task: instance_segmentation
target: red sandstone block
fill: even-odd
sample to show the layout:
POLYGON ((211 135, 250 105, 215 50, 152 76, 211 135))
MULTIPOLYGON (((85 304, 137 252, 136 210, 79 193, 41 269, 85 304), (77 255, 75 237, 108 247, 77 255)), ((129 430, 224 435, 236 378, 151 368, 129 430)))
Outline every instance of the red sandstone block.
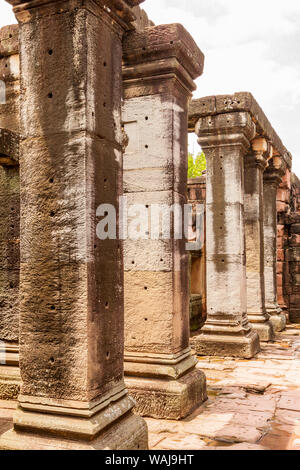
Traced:
POLYGON ((282 276, 283 270, 283 262, 277 262, 277 274, 281 274, 282 276))
POLYGON ((285 258, 285 250, 283 249, 277 249, 277 261, 279 262, 283 262, 285 258))
POLYGON ((284 203, 289 203, 290 197, 290 193, 289 189, 285 189, 279 188, 277 192, 277 201, 286 202, 284 203))
POLYGON ((281 188, 291 189, 291 173, 288 169, 282 179, 282 181, 280 185, 280 189, 281 188))
POLYGON ((277 288, 280 287, 284 286, 283 285, 283 280, 282 275, 277 275, 277 288))
POLYGON ((277 212, 287 212, 288 208, 288 206, 285 202, 277 201, 276 205, 277 209, 277 212))
POLYGON ((277 227, 277 237, 283 237, 285 233, 285 226, 280 224, 278 224, 277 227))

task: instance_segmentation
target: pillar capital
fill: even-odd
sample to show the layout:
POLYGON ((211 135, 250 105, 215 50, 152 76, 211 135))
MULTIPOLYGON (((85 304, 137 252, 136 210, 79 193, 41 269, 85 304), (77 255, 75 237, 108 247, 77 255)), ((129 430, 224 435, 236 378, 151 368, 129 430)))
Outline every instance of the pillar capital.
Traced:
POLYGON ((256 137, 251 143, 251 148, 246 156, 244 161, 246 168, 251 168, 256 167, 264 171, 268 164, 268 158, 272 152, 272 148, 270 144, 266 139, 261 137, 256 137))
POLYGON ((279 186, 285 173, 286 169, 286 165, 281 156, 275 155, 274 154, 273 158, 268 161, 268 166, 265 171, 264 174, 264 183, 279 186))
POLYGON ((203 149, 210 149, 216 147, 221 147, 225 145, 242 146, 245 152, 250 147, 250 143, 255 135, 255 125, 249 113, 245 112, 236 112, 232 113, 221 114, 201 117, 196 124, 195 131, 199 138, 198 142, 203 149))
MULTIPOLYGON (((157 92, 157 88, 162 89, 163 85, 161 82, 165 77, 172 79, 176 78, 187 90, 190 93, 195 90, 194 80, 203 73, 204 56, 191 36, 181 24, 170 24, 150 27, 141 32, 132 31, 126 34, 123 41, 123 76, 126 95, 126 81, 132 83, 132 80, 147 80, 147 86, 149 86, 157 92)), ((152 94, 150 89, 147 94, 152 94)))
POLYGON ((126 30, 133 29, 132 23, 137 19, 133 11, 133 7, 137 6, 145 0, 98 0, 94 2, 90 0, 31 0, 7 0, 13 7, 13 11, 19 23, 26 23, 31 21, 39 16, 45 16, 49 14, 49 10, 55 11, 57 13, 63 13, 64 11, 73 10, 80 8, 87 9, 94 11, 100 8, 103 12, 107 12, 114 22, 118 23, 126 30))

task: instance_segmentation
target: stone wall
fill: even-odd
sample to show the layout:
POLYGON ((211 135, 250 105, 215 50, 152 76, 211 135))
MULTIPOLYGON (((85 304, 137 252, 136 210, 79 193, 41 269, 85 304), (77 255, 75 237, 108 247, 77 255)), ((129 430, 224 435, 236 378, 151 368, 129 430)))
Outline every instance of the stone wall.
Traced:
POLYGON ((283 278, 284 282, 283 291, 285 301, 288 309, 290 321, 294 323, 300 323, 300 196, 300 182, 296 175, 292 174, 291 179, 290 206, 290 211, 284 216, 284 242, 285 246, 284 257, 285 255, 283 278))

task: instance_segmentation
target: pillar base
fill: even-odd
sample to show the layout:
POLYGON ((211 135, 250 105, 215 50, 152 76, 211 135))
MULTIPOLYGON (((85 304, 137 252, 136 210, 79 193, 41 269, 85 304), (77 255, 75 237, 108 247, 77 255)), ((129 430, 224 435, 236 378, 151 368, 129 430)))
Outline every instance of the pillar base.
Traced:
POLYGON ((251 329, 248 333, 242 336, 226 335, 208 333, 210 334, 203 333, 192 337, 190 341, 192 348, 196 351, 197 355, 231 357, 236 357, 249 359, 255 356, 260 350, 260 346, 259 337, 257 333, 251 329))
MULTIPOLYGON (((148 450, 148 432, 146 423, 143 419, 129 412, 116 422, 113 423, 93 440, 89 441, 71 439, 43 434, 37 431, 33 432, 26 432, 15 429, 11 429, 0 436, 0 450, 148 450)), ((40 419, 47 419, 44 414, 40 419)))
POLYGON ((18 396, 20 387, 20 372, 18 367, 14 367, 1 365, 0 368, 0 400, 16 400, 18 396))
POLYGON ((286 316, 279 307, 278 309, 267 310, 268 315, 269 313, 270 318, 270 322, 272 323, 274 331, 278 332, 283 331, 286 327, 287 319, 286 321, 286 316))
POLYGON ((163 419, 169 419, 178 420, 184 418, 190 414, 207 399, 206 382, 205 374, 200 370, 193 368, 193 369, 177 379, 147 378, 129 376, 125 377, 125 382, 131 396, 135 399, 136 403, 135 412, 142 416, 163 419))
POLYGON ((249 320, 254 331, 256 331, 259 337, 260 341, 265 342, 273 341, 275 337, 274 334, 274 330, 273 325, 270 320, 266 321, 263 323, 261 323, 253 321, 249 318, 249 320))

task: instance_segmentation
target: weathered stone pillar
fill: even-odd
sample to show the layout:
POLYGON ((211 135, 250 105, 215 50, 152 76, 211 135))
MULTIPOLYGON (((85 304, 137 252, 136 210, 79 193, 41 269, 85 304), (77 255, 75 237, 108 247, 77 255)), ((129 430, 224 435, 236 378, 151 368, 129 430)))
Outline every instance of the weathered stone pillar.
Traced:
POLYGON ((18 25, 11 25, 0 29, 0 77, 1 81, 0 100, 0 399, 16 399, 18 394, 20 378, 18 365, 19 361, 18 347, 19 331, 19 265, 20 229, 19 225, 20 207, 19 162, 19 57, 18 25))
POLYGON ((249 113, 243 112, 235 112, 208 116, 202 118, 197 122, 195 130, 199 138, 199 142, 206 156, 207 161, 206 212, 207 297, 207 320, 199 335, 192 338, 192 344, 198 354, 242 357, 251 358, 259 351, 259 337, 248 322, 246 311, 247 304, 246 283, 246 266, 244 220, 244 157, 255 134, 255 127, 249 113))
MULTIPOLYGON (((125 243, 125 365, 126 383, 137 402, 137 410, 140 414, 160 418, 179 419, 187 415, 206 398, 205 374, 195 368, 197 361, 191 354, 189 343, 189 301, 188 256, 184 239, 176 240, 173 223, 169 239, 163 239, 160 233, 157 239, 149 239, 156 227, 152 220, 145 238, 138 240, 127 239, 125 243)), ((174 24, 148 28, 144 33, 129 33, 123 44, 123 70, 125 99, 123 113, 124 128, 128 138, 128 144, 124 158, 124 189, 128 205, 141 204, 153 216, 154 204, 163 205, 168 210, 176 202, 182 209, 187 200, 187 107, 194 85, 193 80, 202 73, 203 56, 191 37, 181 25, 174 24)))
POLYGON ((278 304, 277 299, 277 218, 276 202, 277 190, 285 171, 282 166, 280 157, 274 157, 269 162, 269 166, 265 171, 263 180, 264 190, 264 264, 265 286, 265 300, 266 310, 269 315, 275 331, 282 331, 286 325, 286 318, 278 304))
POLYGON ((96 235, 96 209, 102 203, 117 205, 122 190, 121 107, 122 77, 122 34, 133 18, 129 6, 139 2, 127 1, 84 2, 75 0, 64 2, 14 2, 16 15, 20 25, 21 93, 22 142, 20 156, 21 182, 21 269, 20 292, 20 367, 22 381, 17 410, 14 416, 14 429, 1 436, 0 448, 27 449, 133 449, 147 448, 147 432, 145 422, 131 411, 134 405, 126 390, 123 375, 123 272, 122 251, 117 240, 99 240, 96 235))
POLYGON ((259 336, 261 341, 269 341, 273 339, 274 333, 272 324, 269 320, 270 316, 266 313, 265 302, 264 269, 264 246, 263 223, 263 173, 267 165, 267 161, 269 146, 265 138, 257 138, 252 141, 252 148, 245 158, 245 197, 244 201, 245 217, 246 253, 247 298, 247 313, 248 319, 259 336))

